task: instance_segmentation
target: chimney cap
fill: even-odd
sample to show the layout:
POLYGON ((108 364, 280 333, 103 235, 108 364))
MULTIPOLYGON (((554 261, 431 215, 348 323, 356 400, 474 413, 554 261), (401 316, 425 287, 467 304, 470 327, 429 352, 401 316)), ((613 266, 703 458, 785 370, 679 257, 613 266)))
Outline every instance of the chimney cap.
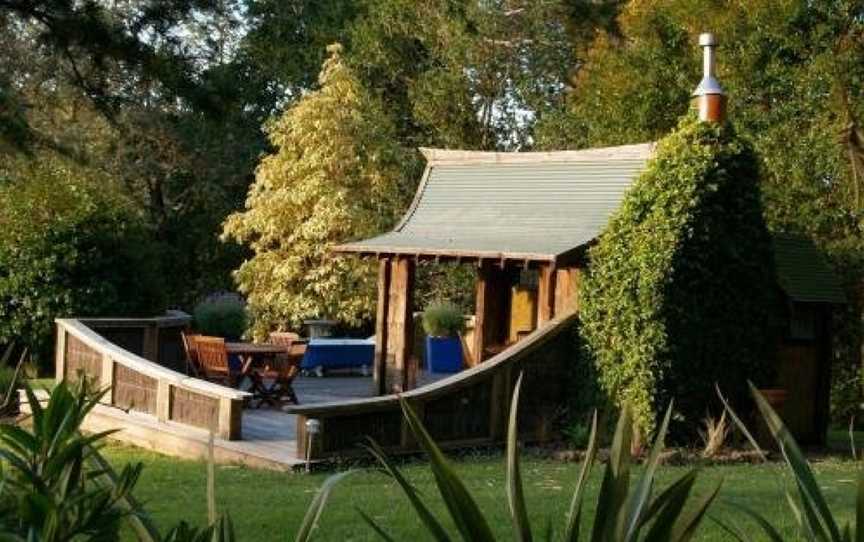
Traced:
POLYGON ((716 78, 714 72, 715 65, 714 56, 717 41, 713 33, 702 33, 699 37, 699 44, 703 49, 703 77, 691 96, 695 97, 709 95, 725 95, 722 87, 716 78))

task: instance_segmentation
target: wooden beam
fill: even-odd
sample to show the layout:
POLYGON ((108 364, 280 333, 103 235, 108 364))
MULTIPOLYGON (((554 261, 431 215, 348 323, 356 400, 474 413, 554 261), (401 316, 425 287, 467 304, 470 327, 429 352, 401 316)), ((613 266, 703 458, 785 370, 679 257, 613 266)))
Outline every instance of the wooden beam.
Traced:
POLYGON ((541 326, 552 319, 555 315, 555 296, 556 276, 554 264, 544 264, 539 267, 539 272, 537 316, 537 326, 541 326))
POLYGON ((378 296, 376 318, 376 330, 375 351, 373 365, 373 383, 375 395, 383 395, 389 392, 386 386, 386 379, 389 303, 390 296, 391 264, 390 258, 383 258, 379 260, 378 279, 378 296))
POLYGON ((581 277, 581 270, 577 267, 567 267, 556 270, 555 301, 554 315, 558 316, 570 312, 577 312, 579 309, 579 288, 581 277))

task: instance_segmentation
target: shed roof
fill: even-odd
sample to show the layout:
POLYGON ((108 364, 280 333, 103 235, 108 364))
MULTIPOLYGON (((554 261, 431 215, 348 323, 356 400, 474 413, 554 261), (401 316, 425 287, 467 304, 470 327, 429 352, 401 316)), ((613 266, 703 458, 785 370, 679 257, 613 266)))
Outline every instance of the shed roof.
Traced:
POLYGON ((335 251, 371 254, 400 254, 553 261, 596 238, 622 200, 625 192, 644 168, 653 151, 653 143, 575 151, 506 153, 421 149, 427 159, 427 167, 413 203, 400 223, 393 231, 377 237, 335 247, 335 251))
POLYGON ((788 234, 774 234, 773 242, 778 280, 782 289, 793 301, 808 303, 845 303, 846 299, 840 281, 828 264, 824 256, 809 238, 800 235, 788 234))

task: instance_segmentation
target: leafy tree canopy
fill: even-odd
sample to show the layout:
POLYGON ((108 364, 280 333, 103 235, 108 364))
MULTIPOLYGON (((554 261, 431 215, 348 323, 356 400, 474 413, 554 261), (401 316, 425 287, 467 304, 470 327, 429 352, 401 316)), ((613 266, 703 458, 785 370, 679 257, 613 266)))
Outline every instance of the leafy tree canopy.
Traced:
POLYGON ((371 263, 351 258, 332 258, 329 251, 334 244, 379 233, 387 229, 404 206, 416 173, 416 158, 397 144, 391 120, 385 114, 382 104, 362 86, 340 56, 341 47, 334 45, 320 75, 320 90, 311 92, 266 127, 275 152, 262 159, 244 211, 230 216, 225 225, 223 237, 247 243, 255 253, 235 274, 255 318, 255 330, 262 333, 279 326, 297 326, 309 317, 333 317, 354 325, 374 314, 375 275, 371 263))

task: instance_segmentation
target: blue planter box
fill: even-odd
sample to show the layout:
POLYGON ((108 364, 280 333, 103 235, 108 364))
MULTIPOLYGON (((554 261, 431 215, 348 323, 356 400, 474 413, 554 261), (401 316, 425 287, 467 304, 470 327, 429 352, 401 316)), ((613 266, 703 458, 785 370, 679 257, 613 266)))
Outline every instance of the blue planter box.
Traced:
POLYGON ((371 367, 373 362, 375 346, 374 340, 366 339, 311 338, 309 343, 300 367, 305 370, 312 370, 317 368, 328 369, 359 368, 364 366, 371 367))
POLYGON ((426 336, 426 352, 427 368, 429 372, 436 373, 455 373, 461 371, 462 367, 462 353, 461 340, 457 337, 436 337, 426 336))

